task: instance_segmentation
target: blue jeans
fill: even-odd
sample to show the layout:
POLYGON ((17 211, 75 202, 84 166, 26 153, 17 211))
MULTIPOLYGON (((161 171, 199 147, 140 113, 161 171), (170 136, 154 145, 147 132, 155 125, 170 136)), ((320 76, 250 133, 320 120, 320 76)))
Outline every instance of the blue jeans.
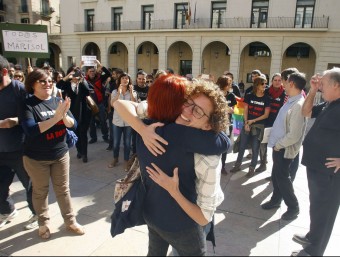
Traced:
POLYGON ((132 129, 130 126, 122 127, 117 126, 113 124, 112 123, 113 129, 113 139, 114 137, 113 144, 113 156, 114 158, 118 158, 119 156, 120 145, 121 139, 122 133, 123 135, 124 155, 124 160, 127 161, 128 161, 130 156, 131 142, 131 137, 132 129))
POLYGON ((260 144, 261 143, 258 139, 257 135, 251 135, 251 133, 250 132, 246 134, 244 128, 242 128, 240 136, 240 142, 239 151, 236 162, 238 163, 242 163, 242 158, 243 160, 244 153, 247 148, 248 143, 250 143, 252 151, 252 157, 250 165, 250 167, 256 168, 258 156, 259 152, 260 144))
POLYGON ((148 252, 147 256, 166 256, 168 249, 169 245, 172 245, 178 252, 180 256, 206 256, 206 240, 203 231, 203 227, 197 224, 192 228, 181 231, 175 232, 169 232, 161 230, 150 221, 145 219, 148 227, 149 233, 149 243, 148 252))

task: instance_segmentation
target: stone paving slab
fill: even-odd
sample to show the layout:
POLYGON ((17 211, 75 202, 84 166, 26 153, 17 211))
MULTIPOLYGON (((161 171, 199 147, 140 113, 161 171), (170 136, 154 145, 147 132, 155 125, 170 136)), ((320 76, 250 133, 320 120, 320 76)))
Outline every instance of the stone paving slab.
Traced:
MULTIPOLYGON (((89 163, 84 163, 76 157, 75 149, 71 149, 71 169, 70 180, 72 200, 78 221, 86 227, 86 234, 82 236, 74 236, 65 230, 58 206, 52 188, 49 197, 50 204, 51 226, 52 237, 48 240, 41 240, 37 234, 37 230, 29 231, 24 231, 23 227, 29 216, 30 212, 25 201, 25 194, 22 186, 16 178, 10 189, 20 215, 0 230, 0 256, 146 256, 148 246, 148 235, 146 226, 140 226, 127 230, 113 239, 110 234, 110 216, 114 208, 112 199, 115 180, 124 176, 122 161, 112 169, 106 167, 112 157, 112 151, 106 151, 107 144, 99 140, 96 144, 89 145, 89 163)), ((268 162, 268 170, 249 179, 244 177, 250 160, 244 159, 243 171, 234 174, 222 175, 221 185, 225 195, 225 199, 216 212, 215 221, 216 249, 208 242, 208 255, 215 256, 289 256, 292 250, 301 249, 301 246, 291 240, 294 233, 307 233, 309 225, 309 203, 305 168, 300 165, 294 185, 300 205, 300 215, 296 220, 289 222, 281 221, 280 217, 286 210, 284 203, 279 209, 266 211, 261 209, 260 204, 270 199, 272 188, 271 183, 263 179, 270 175, 271 162, 268 162)), ((325 254, 329 256, 338 256, 340 252, 338 245, 340 241, 340 220, 338 216, 331 239, 325 254)), ((231 153, 227 157, 227 169, 232 168, 237 156, 231 153)), ((173 254, 170 246, 168 255, 173 254)))

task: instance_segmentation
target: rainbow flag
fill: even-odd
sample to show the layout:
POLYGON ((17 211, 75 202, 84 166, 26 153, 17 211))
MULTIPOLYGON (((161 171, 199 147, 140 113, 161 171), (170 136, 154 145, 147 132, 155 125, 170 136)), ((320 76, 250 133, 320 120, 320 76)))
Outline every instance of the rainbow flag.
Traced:
POLYGON ((243 121, 244 105, 244 100, 245 99, 236 97, 237 103, 237 104, 234 108, 234 113, 232 114, 233 120, 233 131, 234 135, 240 135, 240 133, 244 123, 243 121))

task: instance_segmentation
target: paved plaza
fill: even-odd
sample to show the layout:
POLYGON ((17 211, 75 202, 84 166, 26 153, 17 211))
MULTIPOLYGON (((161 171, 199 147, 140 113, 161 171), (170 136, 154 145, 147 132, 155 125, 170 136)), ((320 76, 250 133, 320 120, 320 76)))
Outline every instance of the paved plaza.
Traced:
MULTIPOLYGON (((85 226, 87 233, 83 236, 75 236, 66 231, 55 198, 54 193, 50 191, 51 238, 47 240, 40 239, 36 230, 24 232, 23 227, 30 214, 25 201, 25 193, 17 178, 11 187, 11 192, 19 213, 17 217, 0 230, 0 256, 135 256, 143 256, 147 255, 148 238, 146 226, 141 226, 126 230, 124 234, 112 238, 110 234, 110 216, 113 210, 113 192, 116 179, 124 176, 122 154, 120 154, 120 165, 112 169, 106 167, 112 157, 112 152, 105 151, 107 144, 99 140, 96 144, 89 145, 89 163, 84 163, 76 157, 76 151, 74 147, 71 151, 71 193, 75 210, 79 223, 85 226)), ((249 179, 245 177, 250 160, 244 159, 242 171, 232 175, 222 176, 221 183, 225 198, 224 202, 219 206, 215 216, 215 223, 216 247, 214 252, 210 242, 208 242, 208 255, 227 256, 287 256, 294 250, 301 249, 301 246, 291 240, 294 233, 307 233, 309 225, 309 206, 308 191, 305 168, 300 165, 294 185, 300 205, 300 215, 296 220, 288 222, 280 220, 281 214, 286 211, 286 207, 283 203, 281 208, 267 211, 261 209, 260 204, 268 200, 272 191, 271 183, 264 179, 270 175, 271 163, 268 163, 268 170, 249 179)), ((338 217, 329 245, 324 255, 335 256, 340 254, 337 244, 340 240, 340 221, 338 217)), ((227 161, 227 170, 231 168, 236 158, 236 154, 228 154, 227 161)), ((167 254, 171 256, 171 246, 167 254)))

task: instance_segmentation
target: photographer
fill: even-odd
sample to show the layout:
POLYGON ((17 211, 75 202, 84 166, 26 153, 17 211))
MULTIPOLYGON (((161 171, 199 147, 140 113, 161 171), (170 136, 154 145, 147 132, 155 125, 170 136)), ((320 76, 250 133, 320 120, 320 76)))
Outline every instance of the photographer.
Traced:
MULTIPOLYGON (((104 67, 101 64, 98 60, 96 60, 97 66, 97 70, 93 67, 88 67, 87 70, 85 80, 86 78, 87 82, 93 86, 94 92, 91 96, 98 106, 99 108, 99 117, 102 135, 104 141, 109 143, 108 127, 106 120, 106 113, 104 101, 105 101, 105 89, 104 85, 107 78, 111 77, 111 73, 104 67)), ((97 142, 97 134, 95 122, 95 116, 92 116, 90 127, 90 136, 91 138, 89 142, 91 144, 97 142)))
POLYGON ((86 95, 87 97, 94 88, 85 80, 83 75, 79 67, 70 67, 67 72, 67 75, 61 80, 57 83, 57 87, 61 89, 63 98, 68 97, 71 99, 71 105, 70 110, 72 113, 78 124, 75 132, 78 137, 78 140, 76 144, 77 152, 77 157, 78 159, 82 158, 82 160, 85 164, 88 160, 87 151, 88 145, 88 141, 87 132, 89 128, 92 116, 91 109, 87 106, 86 95))

